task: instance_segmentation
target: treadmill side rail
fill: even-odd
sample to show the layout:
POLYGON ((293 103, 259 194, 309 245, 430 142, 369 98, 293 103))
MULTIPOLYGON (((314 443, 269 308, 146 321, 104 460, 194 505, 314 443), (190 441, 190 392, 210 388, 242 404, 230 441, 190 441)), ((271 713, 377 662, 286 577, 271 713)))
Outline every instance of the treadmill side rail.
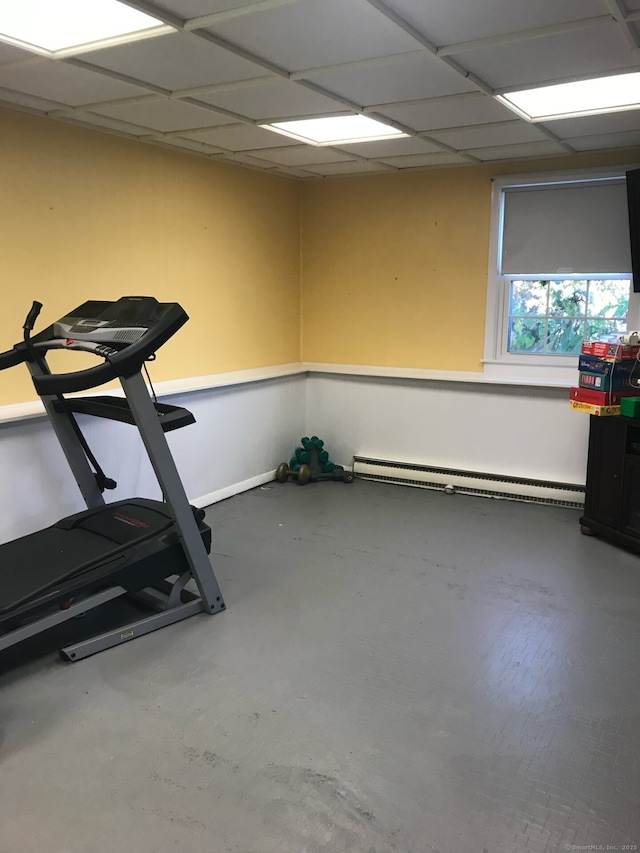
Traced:
POLYGON ((186 558, 203 600, 205 609, 211 614, 226 609, 221 592, 175 463, 156 413, 155 407, 147 391, 142 375, 138 373, 133 376, 121 379, 121 383, 157 478, 176 524, 186 558))
POLYGON ((72 604, 67 609, 58 609, 0 636, 0 651, 6 649, 53 627, 126 594, 126 590, 118 586, 114 586, 72 604))
POLYGON ((192 600, 161 611, 96 636, 62 648, 59 653, 62 659, 71 662, 75 662, 97 653, 129 641, 192 616, 204 611, 203 600, 194 596, 192 600))
MULTIPOLYGON (((173 582, 165 581, 162 590, 152 589, 133 595, 133 598, 147 605, 154 612, 150 615, 131 622, 116 626, 105 632, 64 646, 59 653, 63 660, 74 662, 190 617, 205 610, 202 599, 184 588, 189 576, 182 575, 173 582)), ((73 603, 65 609, 57 609, 0 636, 0 652, 23 641, 114 600, 127 595, 127 590, 119 586, 113 586, 73 603)))

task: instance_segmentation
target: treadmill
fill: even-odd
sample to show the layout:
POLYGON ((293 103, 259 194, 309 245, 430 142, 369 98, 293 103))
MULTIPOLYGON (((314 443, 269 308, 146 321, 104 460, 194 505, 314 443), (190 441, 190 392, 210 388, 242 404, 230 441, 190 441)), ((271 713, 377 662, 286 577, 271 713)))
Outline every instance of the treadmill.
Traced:
POLYGON ((164 434, 196 421, 192 414, 184 408, 157 403, 150 395, 141 372, 145 364, 189 319, 179 303, 160 303, 152 297, 128 296, 113 302, 89 300, 35 336, 30 335, 42 305, 35 301, 24 323, 24 340, 0 355, 0 371, 25 364, 88 508, 40 531, 0 545, 0 651, 118 599, 134 599, 141 617, 64 646, 59 651, 63 660, 76 661, 201 612, 214 614, 226 608, 210 559, 211 531, 204 521, 205 512, 190 505, 164 434), (136 425, 162 491, 163 501, 133 498, 106 504, 103 492, 117 485, 105 476, 86 443, 76 419, 75 412, 136 425), (93 353, 101 363, 75 372, 52 374, 46 356, 53 349, 77 350, 93 353), (115 379, 119 380, 125 396, 64 396, 96 388, 115 379))

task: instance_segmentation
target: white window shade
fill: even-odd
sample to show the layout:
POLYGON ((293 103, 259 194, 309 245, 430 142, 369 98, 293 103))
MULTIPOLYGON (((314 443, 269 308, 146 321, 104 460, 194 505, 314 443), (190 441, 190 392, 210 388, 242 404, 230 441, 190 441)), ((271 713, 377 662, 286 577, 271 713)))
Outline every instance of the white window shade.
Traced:
POLYGON ((629 226, 625 183, 622 179, 569 184, 505 187, 504 198, 502 245, 500 273, 504 275, 595 273, 631 273, 629 226))

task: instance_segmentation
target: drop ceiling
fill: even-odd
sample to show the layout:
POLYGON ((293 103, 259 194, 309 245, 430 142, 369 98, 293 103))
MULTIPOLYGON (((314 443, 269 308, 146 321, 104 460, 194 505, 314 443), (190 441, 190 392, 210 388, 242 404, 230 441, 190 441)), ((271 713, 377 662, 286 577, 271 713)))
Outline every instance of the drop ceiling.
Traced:
POLYGON ((153 14, 176 28, 170 34, 84 53, 69 59, 48 59, 0 42, 0 105, 226 162, 300 178, 314 178, 557 155, 640 146, 640 110, 535 123, 525 122, 492 96, 530 86, 640 70, 640 0, 352 0, 165 0, 132 2, 128 5, 153 14), (406 138, 317 149, 259 127, 271 121, 360 112, 404 130, 406 138))

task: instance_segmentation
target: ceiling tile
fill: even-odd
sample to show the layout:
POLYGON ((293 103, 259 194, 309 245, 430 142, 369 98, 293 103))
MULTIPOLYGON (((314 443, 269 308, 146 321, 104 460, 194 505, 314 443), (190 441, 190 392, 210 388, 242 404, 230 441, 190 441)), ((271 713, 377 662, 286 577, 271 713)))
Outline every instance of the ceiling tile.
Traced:
POLYGON ((146 90, 101 74, 78 68, 65 62, 39 58, 29 62, 0 66, 0 87, 6 88, 73 106, 105 100, 137 96, 147 94, 146 90))
POLYGON ((272 163, 287 166, 302 166, 313 164, 336 162, 343 161, 347 158, 345 154, 327 147, 319 147, 308 145, 297 145, 284 147, 255 150, 254 155, 272 163))
POLYGON ((268 75, 264 69, 212 43, 193 34, 183 32, 116 46, 84 54, 80 57, 83 61, 171 91, 268 75))
POLYGON ((45 113, 54 110, 58 110, 66 105, 54 101, 40 98, 31 95, 0 88, 0 99, 4 104, 20 106, 39 112, 45 113))
POLYGON ((279 77, 272 77, 258 82, 253 86, 224 91, 198 95, 198 100, 217 106, 256 120, 297 117, 321 114, 327 114, 346 111, 345 106, 338 101, 332 100, 304 86, 279 77))
POLYGON ((267 170, 276 168, 276 164, 267 160, 262 158, 262 150, 255 152, 244 152, 228 153, 223 156, 224 160, 231 162, 251 165, 264 170, 267 170))
POLYGON ((200 131, 194 131, 183 134, 189 138, 206 141, 221 148, 233 151, 251 150, 291 145, 291 139, 269 130, 264 129, 254 125, 245 125, 235 124, 231 126, 200 131))
POLYGON ((289 177, 309 177, 309 173, 303 168, 295 167, 277 164, 270 162, 258 156, 243 152, 239 152, 234 154, 224 155, 215 159, 234 164, 246 165, 275 174, 285 175, 289 177))
POLYGON ((625 132, 587 136, 576 138, 571 138, 565 141, 579 151, 600 150, 624 147, 635 147, 640 146, 640 129, 625 132))
POLYGON ((231 119, 211 110, 195 106, 186 102, 165 98, 156 99, 129 104, 125 103, 96 107, 94 111, 100 114, 128 121, 134 122, 157 131, 166 132, 223 125, 232 123, 231 119))
POLYGON ((512 88, 523 85, 548 82, 583 75, 589 75, 635 67, 637 63, 619 27, 612 23, 605 26, 564 33, 545 38, 507 44, 468 52, 458 58, 464 68, 478 76, 494 89, 512 88))
POLYGON ((440 147, 432 144, 425 140, 415 137, 403 137, 405 138, 383 140, 350 144, 338 146, 340 150, 370 158, 383 158, 399 155, 424 154, 442 151, 440 147))
POLYGON ((299 0, 299 2, 231 20, 210 28, 211 32, 289 71, 299 70, 415 50, 418 42, 392 23, 364 0, 299 0))
MULTIPOLYGON (((158 136, 155 141, 165 143, 169 146, 185 150, 208 155, 217 153, 221 150, 207 143, 183 137, 179 135, 173 135, 166 137, 158 136)), ((144 140, 154 142, 154 139, 147 138, 144 140)))
POLYGON ((307 172, 302 169, 296 169, 289 167, 276 167, 269 172, 276 175, 277 174, 292 178, 303 178, 310 179, 311 175, 307 172))
POLYGON ((347 98, 359 105, 368 106, 400 100, 405 101, 474 91, 475 86, 444 63, 427 52, 414 52, 406 55, 404 59, 350 68, 342 68, 310 75, 308 79, 327 90, 347 98))
POLYGON ((469 149, 465 152, 483 161, 487 161, 507 159, 529 158, 533 157, 563 154, 567 153, 560 145, 551 140, 544 141, 507 145, 469 149))
POLYGON ((503 122, 470 127, 447 130, 437 130, 429 132, 429 137, 459 150, 492 146, 499 146, 538 141, 546 138, 544 133, 534 125, 519 120, 517 121, 503 122))
POLYGON ((219 163, 230 165, 234 167, 243 167, 258 171, 290 176, 289 171, 286 167, 277 167, 248 156, 228 153, 223 153, 219 155, 212 155, 210 159, 214 160, 219 163))
POLYGON ((388 6, 400 14, 425 34, 437 45, 441 46, 518 31, 604 15, 609 12, 602 0, 536 0, 532 2, 515 2, 508 0, 431 0, 427 3, 422 0, 386 0, 388 6))
POLYGON ((441 152, 430 154, 420 154, 405 156, 397 156, 380 158, 383 163, 393 166, 399 169, 440 166, 446 165, 469 164, 469 160, 458 154, 446 152, 441 152))
POLYGON ((184 19, 188 19, 253 5, 257 0, 155 0, 154 5, 184 19))
POLYGON ((10 62, 30 59, 34 59, 34 54, 18 47, 4 42, 0 42, 0 64, 10 62))
POLYGON ((328 164, 309 165, 304 167, 305 171, 325 176, 347 174, 366 173, 390 171, 391 168, 375 162, 356 160, 328 164))
POLYGON ((144 126, 91 112, 86 112, 82 111, 67 115, 56 116, 61 120, 67 123, 77 124, 87 127, 95 127, 98 129, 113 130, 133 136, 137 137, 149 135, 150 129, 144 126))
POLYGON ((493 98, 480 92, 413 102, 408 102, 381 106, 376 112, 417 131, 427 131, 437 128, 446 128, 476 124, 480 124, 513 119, 513 112, 493 98))
POLYGON ((548 128, 559 137, 563 139, 589 135, 614 133, 626 131, 634 131, 640 128, 640 110, 630 110, 615 113, 587 116, 545 122, 544 126, 548 128))

